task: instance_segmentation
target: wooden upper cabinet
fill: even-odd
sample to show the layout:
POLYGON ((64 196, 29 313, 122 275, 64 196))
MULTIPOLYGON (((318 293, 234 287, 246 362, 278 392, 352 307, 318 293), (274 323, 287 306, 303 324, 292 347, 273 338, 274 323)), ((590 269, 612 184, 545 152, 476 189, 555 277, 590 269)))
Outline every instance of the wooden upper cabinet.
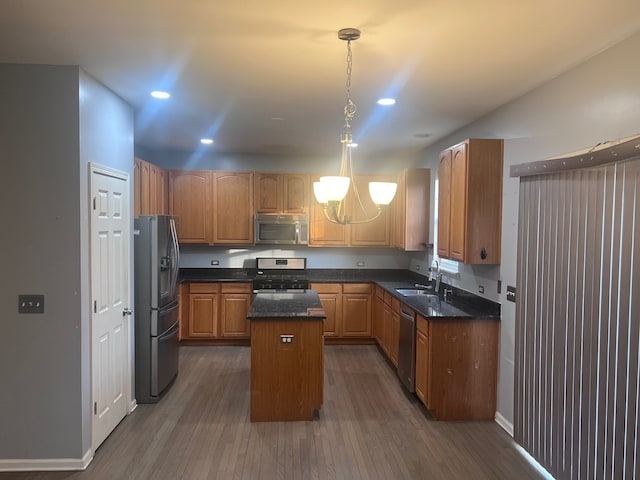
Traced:
POLYGON ((140 217, 141 213, 141 173, 142 165, 143 161, 138 158, 134 158, 134 218, 140 217))
POLYGON ((438 178, 439 182, 438 197, 438 255, 447 259, 450 255, 450 229, 451 191, 450 187, 451 181, 451 172, 452 150, 446 150, 440 153, 439 159, 438 178))
POLYGON ((134 158, 134 216, 164 214, 168 213, 168 191, 167 173, 164 169, 138 158, 134 158))
POLYGON ((253 201, 254 185, 252 172, 214 171, 213 176, 213 204, 214 208, 213 225, 213 244, 243 245, 254 243, 254 229, 253 216, 254 208, 253 201))
POLYGON ((254 173, 255 189, 255 209, 256 213, 303 213, 307 212, 308 197, 307 193, 309 188, 308 175, 304 174, 274 173, 254 173))
POLYGON ((256 213, 279 213, 281 210, 282 182, 282 178, 281 174, 275 173, 255 173, 254 177, 255 187, 255 191, 254 196, 256 213))
MULTIPOLYGON (((382 213, 377 219, 370 223, 342 225, 329 222, 325 217, 321 206, 314 200, 310 207, 310 245, 315 246, 390 246, 390 214, 388 206, 382 213)), ((360 200, 356 197, 351 187, 345 199, 340 206, 339 217, 350 216, 353 221, 365 220, 374 216, 377 210, 370 197, 368 185, 369 181, 390 181, 389 176, 371 175, 355 175, 355 181, 358 189, 360 200)), ((308 185, 319 179, 320 175, 313 175, 308 185)))
MULTIPOLYGON (((349 246, 349 240, 350 226, 332 223, 325 219, 322 207, 315 200, 310 204, 309 225, 309 246, 349 246)), ((314 181, 318 181, 321 175, 312 175, 309 182, 310 190, 314 181)))
MULTIPOLYGON (((390 246, 390 222, 389 207, 385 207, 379 217, 371 223, 352 224, 350 235, 350 244, 354 246, 390 246)), ((369 182, 387 182, 392 180, 389 177, 376 175, 357 175, 355 178, 359 199, 354 193, 353 189, 350 189, 347 199, 347 211, 353 221, 357 221, 366 220, 375 216, 377 208, 371 199, 369 192, 369 182)))
POLYGON ((210 244, 211 233, 211 198, 210 171, 190 170, 171 170, 169 174, 169 213, 177 217, 178 238, 180 243, 201 244, 210 244))
POLYGON ((309 195, 309 176, 306 174, 283 174, 283 211, 286 213, 306 213, 308 209, 309 195))
POLYGON ((439 256, 470 264, 499 264, 501 255, 501 232, 503 153, 503 141, 499 139, 469 139, 441 153, 438 174, 439 181, 438 210, 438 252, 439 256))
POLYGON ((147 162, 143 161, 141 164, 140 177, 141 175, 140 186, 141 190, 140 211, 140 215, 149 215, 151 211, 150 196, 151 169, 151 165, 147 162))
POLYGON ((429 239, 430 217, 430 190, 431 180, 430 169, 424 168, 414 168, 405 170, 398 174, 396 181, 398 186, 396 195, 390 207, 393 215, 391 246, 407 251, 419 251, 426 250, 429 239))

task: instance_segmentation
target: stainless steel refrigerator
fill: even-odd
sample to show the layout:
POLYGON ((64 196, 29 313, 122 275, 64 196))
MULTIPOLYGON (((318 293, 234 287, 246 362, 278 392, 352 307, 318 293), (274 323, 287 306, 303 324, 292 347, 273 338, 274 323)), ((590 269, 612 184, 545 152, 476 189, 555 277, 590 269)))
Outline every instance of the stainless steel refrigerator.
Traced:
POLYGON ((179 268, 179 250, 175 220, 169 215, 151 215, 138 217, 134 222, 135 342, 135 381, 136 399, 138 403, 156 403, 172 383, 178 373, 178 332, 179 328, 177 283, 179 268))

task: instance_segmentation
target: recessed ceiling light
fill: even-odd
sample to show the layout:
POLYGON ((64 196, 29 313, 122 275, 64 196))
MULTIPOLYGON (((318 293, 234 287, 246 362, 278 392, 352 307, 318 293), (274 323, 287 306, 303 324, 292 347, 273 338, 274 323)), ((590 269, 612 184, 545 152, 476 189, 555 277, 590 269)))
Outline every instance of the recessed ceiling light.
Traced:
POLYGON ((396 102, 396 100, 392 98, 382 98, 377 101, 377 102, 379 105, 386 106, 390 106, 395 104, 396 102))
POLYGON ((152 91, 150 95, 154 98, 159 99, 167 99, 171 97, 170 93, 162 91, 152 91))
POLYGON ((213 139, 207 138, 204 138, 200 139, 200 142, 205 145, 210 145, 214 143, 213 139))

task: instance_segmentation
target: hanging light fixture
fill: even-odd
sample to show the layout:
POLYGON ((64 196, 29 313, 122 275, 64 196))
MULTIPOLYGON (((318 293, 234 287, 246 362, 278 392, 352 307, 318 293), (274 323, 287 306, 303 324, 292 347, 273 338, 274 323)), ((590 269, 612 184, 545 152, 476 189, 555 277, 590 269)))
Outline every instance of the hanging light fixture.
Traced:
POLYGON ((313 183, 315 199, 322 205, 324 214, 327 220, 333 223, 344 224, 358 224, 372 222, 380 216, 383 210, 393 199, 398 184, 390 182, 369 182, 369 194, 377 209, 373 217, 364 220, 352 221, 348 215, 341 215, 344 200, 351 186, 358 202, 363 209, 356 183, 353 178, 352 159, 352 133, 351 124, 356 112, 356 106, 350 96, 352 64, 351 42, 360 38, 360 30, 353 28, 345 28, 338 31, 338 38, 347 42, 347 79, 346 104, 344 108, 344 125, 341 137, 342 151, 339 176, 322 176, 318 182, 313 183))

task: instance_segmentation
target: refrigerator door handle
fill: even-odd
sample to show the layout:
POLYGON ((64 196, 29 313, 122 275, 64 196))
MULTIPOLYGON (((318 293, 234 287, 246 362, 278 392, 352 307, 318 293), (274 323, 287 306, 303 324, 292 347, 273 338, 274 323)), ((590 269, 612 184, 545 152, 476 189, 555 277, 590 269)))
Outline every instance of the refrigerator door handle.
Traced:
POLYGON ((171 281, 172 292, 175 293, 176 291, 179 272, 179 246, 175 221, 172 217, 170 220, 170 225, 171 237, 173 245, 173 254, 174 258, 171 266, 173 270, 172 271, 172 283, 171 281))

